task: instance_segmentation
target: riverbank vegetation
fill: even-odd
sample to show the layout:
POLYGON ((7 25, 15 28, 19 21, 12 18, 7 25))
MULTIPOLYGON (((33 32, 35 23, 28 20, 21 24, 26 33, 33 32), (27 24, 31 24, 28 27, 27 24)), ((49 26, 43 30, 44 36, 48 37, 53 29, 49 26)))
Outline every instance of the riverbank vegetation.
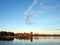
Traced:
POLYGON ((47 36, 51 36, 49 37, 53 36, 57 37, 55 36, 60 36, 60 34, 38 34, 40 33, 36 34, 33 34, 33 32, 27 33, 23 32, 25 33, 16 33, 12 32, 0 31, 0 40, 13 40, 14 38, 27 39, 32 39, 34 37, 45 36, 43 37, 47 36))

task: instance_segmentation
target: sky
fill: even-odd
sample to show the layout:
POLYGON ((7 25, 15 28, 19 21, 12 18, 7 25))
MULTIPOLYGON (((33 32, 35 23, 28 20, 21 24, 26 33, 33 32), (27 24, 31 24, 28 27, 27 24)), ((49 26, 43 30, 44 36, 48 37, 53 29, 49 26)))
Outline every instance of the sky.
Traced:
POLYGON ((0 31, 6 31, 17 32, 15 33, 20 32, 31 32, 31 31, 35 33, 49 33, 60 34, 60 0, 0 0, 0 31))

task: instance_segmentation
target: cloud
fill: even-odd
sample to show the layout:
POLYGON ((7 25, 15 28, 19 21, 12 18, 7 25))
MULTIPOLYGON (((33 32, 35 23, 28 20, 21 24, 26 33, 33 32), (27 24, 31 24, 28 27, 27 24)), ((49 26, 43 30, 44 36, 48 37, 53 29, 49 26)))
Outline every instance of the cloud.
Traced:
POLYGON ((33 6, 37 4, 37 0, 34 0, 34 1, 24 13, 25 17, 24 18, 26 24, 33 24, 30 20, 31 14, 35 12, 33 11, 32 10, 33 6))
POLYGON ((43 0, 45 1, 41 1, 39 4, 42 9, 51 10, 55 9, 59 7, 60 7, 60 3, 59 5, 60 2, 57 0, 43 0))
POLYGON ((36 3, 37 5, 37 0, 34 0, 34 1, 24 13, 25 14, 27 15, 32 9, 32 8, 36 3))
POLYGON ((25 24, 37 24, 31 21, 33 20, 29 19, 33 16, 36 17, 42 14, 55 9, 58 7, 60 7, 60 5, 54 4, 55 2, 56 4, 56 0, 55 1, 53 0, 54 1, 50 0, 45 0, 38 2, 38 0, 34 0, 33 2, 24 13, 25 16, 24 17, 25 24), (33 11, 33 6, 34 7, 38 7, 40 9, 34 10, 33 11), (49 6, 48 4, 49 2, 49 6), (51 2, 52 2, 52 3, 51 4, 51 2), (36 6, 36 5, 37 5, 38 6, 36 6))

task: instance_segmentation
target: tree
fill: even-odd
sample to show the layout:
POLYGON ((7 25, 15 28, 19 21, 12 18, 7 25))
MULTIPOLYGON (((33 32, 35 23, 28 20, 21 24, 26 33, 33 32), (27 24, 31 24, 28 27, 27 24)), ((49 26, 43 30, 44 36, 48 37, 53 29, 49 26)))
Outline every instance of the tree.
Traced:
POLYGON ((1 31, 0 34, 0 36, 7 36, 7 32, 5 31, 1 31))
POLYGON ((8 31, 7 36, 13 36, 16 35, 12 32, 9 32, 8 31))

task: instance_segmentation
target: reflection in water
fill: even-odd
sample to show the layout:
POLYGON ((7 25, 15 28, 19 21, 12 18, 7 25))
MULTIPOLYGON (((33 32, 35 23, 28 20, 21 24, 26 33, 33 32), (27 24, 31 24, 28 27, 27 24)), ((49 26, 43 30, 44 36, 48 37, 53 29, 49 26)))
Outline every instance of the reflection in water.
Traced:
POLYGON ((21 38, 17 38, 15 39, 24 40, 30 40, 32 43, 33 39, 33 36, 28 37, 30 38, 25 37, 23 38, 19 37, 21 38))
POLYGON ((18 38, 20 37, 16 38, 18 37, 14 38, 1 38, 0 36, 0 40, 2 40, 13 41, 14 39, 23 40, 31 40, 29 41, 33 42, 33 40, 45 39, 60 39, 59 35, 58 37, 56 36, 50 36, 52 37, 45 36, 47 37, 42 36, 38 36, 34 37, 32 36, 28 38, 24 37, 23 39, 22 37, 18 38))
POLYGON ((14 39, 15 38, 10 38, 0 37, 1 42, 2 41, 6 41, 4 40, 9 41, 13 41, 14 39))
POLYGON ((47 37, 43 36, 38 36, 40 37, 34 37, 34 39, 60 39, 60 37, 56 36, 50 36, 52 37, 46 36, 47 37))
POLYGON ((36 37, 31 36, 30 38, 17 38, 15 39, 24 40, 30 40, 32 42, 35 40, 46 39, 60 39, 60 37, 52 37, 54 36, 50 37, 46 36, 47 37, 42 36, 36 37))
POLYGON ((44 37, 40 36, 42 37, 36 37, 24 38, 14 38, 14 40, 7 39, 10 41, 3 41, 5 40, 1 41, 0 39, 0 45, 60 45, 60 37, 44 37))

